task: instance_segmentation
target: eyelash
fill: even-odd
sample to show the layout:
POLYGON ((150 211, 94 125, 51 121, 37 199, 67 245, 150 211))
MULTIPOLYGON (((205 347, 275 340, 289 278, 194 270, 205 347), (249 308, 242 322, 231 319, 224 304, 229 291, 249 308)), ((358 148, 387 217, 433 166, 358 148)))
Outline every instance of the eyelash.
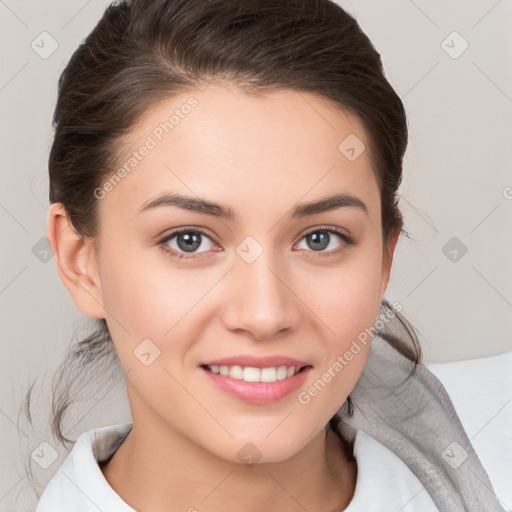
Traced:
MULTIPOLYGON (((200 258, 202 253, 196 254, 187 254, 178 252, 171 248, 167 244, 172 238, 181 233, 187 232, 198 233, 204 235, 217 243, 213 237, 205 231, 199 228, 182 227, 184 228, 177 228, 158 242, 158 244, 162 250, 178 260, 185 259, 193 259, 200 258)), ((315 253, 314 257, 327 257, 335 255, 342 251, 348 246, 355 245, 355 240, 337 228, 323 226, 319 226, 303 234, 300 241, 310 234, 322 231, 335 234, 339 236, 344 241, 344 245, 337 249, 329 251, 323 251, 319 252, 315 251, 307 251, 315 253)))

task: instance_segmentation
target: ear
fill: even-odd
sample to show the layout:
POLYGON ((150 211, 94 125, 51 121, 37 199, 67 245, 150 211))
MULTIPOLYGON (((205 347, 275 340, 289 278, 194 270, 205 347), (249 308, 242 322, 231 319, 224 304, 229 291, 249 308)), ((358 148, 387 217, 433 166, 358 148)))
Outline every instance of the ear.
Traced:
POLYGON ((394 253, 399 236, 401 231, 401 227, 396 227, 390 234, 387 246, 383 249, 383 255, 381 281, 379 292, 379 304, 382 300, 389 281, 394 253))
POLYGON ((76 307, 87 316, 94 318, 105 318, 96 254, 91 240, 80 236, 75 230, 70 221, 63 203, 53 203, 48 211, 47 220, 47 236, 54 255, 59 275, 64 285, 70 294, 76 307))

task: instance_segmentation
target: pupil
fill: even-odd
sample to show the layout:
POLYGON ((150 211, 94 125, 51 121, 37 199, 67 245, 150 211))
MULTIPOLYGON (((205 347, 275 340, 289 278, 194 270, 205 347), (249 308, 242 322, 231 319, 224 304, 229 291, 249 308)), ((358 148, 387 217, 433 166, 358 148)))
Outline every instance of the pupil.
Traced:
POLYGON ((189 232, 187 233, 180 233, 178 236, 178 245, 180 249, 188 252, 192 252, 199 247, 200 243, 200 235, 196 233, 189 232))
POLYGON ((315 250, 320 250, 324 249, 328 246, 329 240, 329 234, 325 231, 317 231, 319 232, 312 233, 308 236, 311 243, 310 246, 315 250))

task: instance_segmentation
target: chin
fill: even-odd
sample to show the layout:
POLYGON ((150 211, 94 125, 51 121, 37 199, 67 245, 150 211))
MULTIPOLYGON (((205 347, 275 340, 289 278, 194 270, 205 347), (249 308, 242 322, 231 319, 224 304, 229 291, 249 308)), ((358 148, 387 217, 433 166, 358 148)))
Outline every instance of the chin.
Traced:
POLYGON ((243 464, 249 466, 256 464, 267 463, 274 463, 284 461, 292 457, 299 452, 308 441, 308 437, 298 438, 296 429, 291 436, 290 425, 281 425, 272 433, 266 438, 267 432, 271 432, 275 426, 264 430, 264 435, 261 430, 253 435, 248 433, 235 439, 226 439, 224 444, 218 444, 210 449, 211 452, 220 457, 231 462, 243 464))

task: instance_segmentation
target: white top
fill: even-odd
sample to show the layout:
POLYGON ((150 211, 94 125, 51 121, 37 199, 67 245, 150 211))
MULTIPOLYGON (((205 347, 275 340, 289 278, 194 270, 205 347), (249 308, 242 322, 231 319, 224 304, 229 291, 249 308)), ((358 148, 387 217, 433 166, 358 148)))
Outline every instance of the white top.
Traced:
MULTIPOLYGON (((505 505, 512 505, 512 492, 507 490, 512 479, 512 437, 509 432, 512 416, 512 387, 509 375, 512 362, 512 351, 501 355, 483 359, 426 365, 442 382, 450 395, 458 414, 489 477, 496 493, 505 505), (491 426, 477 433, 481 438, 472 440, 473 425, 479 424, 480 429, 486 422, 487 416, 494 416, 491 426), (498 414, 499 404, 505 405, 498 414), (493 385, 497 388, 497 393, 492 392, 493 385), (478 404, 475 408, 475 396, 478 404)), ((116 451, 131 428, 130 422, 90 430, 80 435, 71 451, 45 489, 37 505, 36 512, 96 512, 100 510, 108 512, 136 512, 112 489, 101 471, 98 462, 107 458, 116 451)), ((345 512, 381 512, 386 509, 404 512, 439 512, 430 496, 421 483, 408 467, 390 450, 363 432, 358 430, 354 445, 354 453, 358 466, 355 494, 345 512)))
MULTIPOLYGON (((90 430, 80 435, 71 451, 44 491, 35 512, 68 512, 72 508, 73 512, 95 512, 99 510, 111 512, 136 512, 110 487, 97 462, 103 460, 115 451, 131 428, 130 422, 90 430)), ((358 474, 354 497, 345 512, 366 512, 388 510, 400 510, 404 512, 439 512, 430 497, 413 473, 390 451, 363 432, 358 430, 354 446, 354 454, 358 463, 358 474)))

